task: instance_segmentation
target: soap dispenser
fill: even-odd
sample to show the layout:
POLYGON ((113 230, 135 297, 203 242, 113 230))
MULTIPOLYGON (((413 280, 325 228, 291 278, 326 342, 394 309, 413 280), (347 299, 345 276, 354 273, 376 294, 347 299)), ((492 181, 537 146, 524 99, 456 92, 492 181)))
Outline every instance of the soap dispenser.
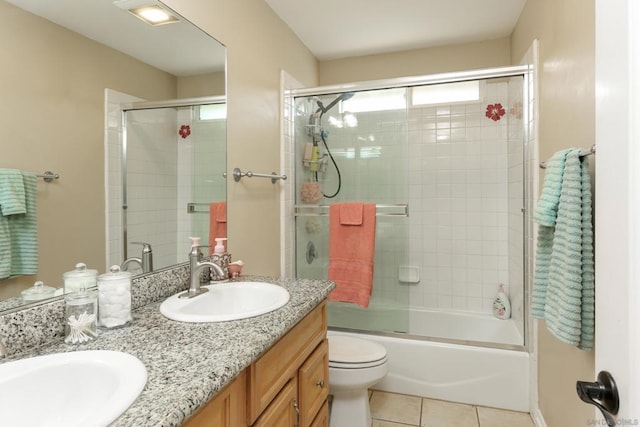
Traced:
POLYGON ((494 316, 500 319, 509 319, 511 315, 511 308, 509 299, 504 289, 504 284, 501 283, 499 286, 498 292, 494 300, 493 305, 493 310, 494 316))
POLYGON ((199 248, 201 247, 200 242, 200 237, 190 237, 191 241, 192 241, 190 250, 188 255, 190 255, 193 250, 195 249, 198 253, 198 261, 201 261, 203 255, 199 248))
POLYGON ((213 253, 211 256, 211 261, 219 266, 224 271, 224 277, 219 277, 212 269, 210 280, 213 281, 217 281, 228 280, 228 266, 231 258, 230 254, 226 252, 225 244, 224 243, 228 238, 215 238, 216 245, 215 245, 213 253))

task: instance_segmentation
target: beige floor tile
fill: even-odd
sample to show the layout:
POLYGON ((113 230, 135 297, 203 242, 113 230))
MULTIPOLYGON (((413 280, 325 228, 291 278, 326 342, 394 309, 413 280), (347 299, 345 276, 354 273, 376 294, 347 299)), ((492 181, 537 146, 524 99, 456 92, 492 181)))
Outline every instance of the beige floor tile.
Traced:
POLYGON ((375 420, 372 420, 372 424, 371 427, 416 427, 415 425, 409 424, 391 422, 387 421, 377 420, 373 419, 375 420))
POLYGON ((484 407, 477 407, 478 416, 480 423, 480 427, 533 427, 535 426, 529 414, 527 413, 484 407))
POLYGON ((424 427, 439 427, 443 426, 450 427, 478 427, 478 419, 475 406, 470 405, 430 399, 423 399, 421 423, 420 425, 424 427))
POLYGON ((378 391, 375 391, 372 396, 370 402, 372 418, 379 420, 414 425, 418 425, 420 421, 421 403, 422 399, 420 397, 397 394, 378 391))

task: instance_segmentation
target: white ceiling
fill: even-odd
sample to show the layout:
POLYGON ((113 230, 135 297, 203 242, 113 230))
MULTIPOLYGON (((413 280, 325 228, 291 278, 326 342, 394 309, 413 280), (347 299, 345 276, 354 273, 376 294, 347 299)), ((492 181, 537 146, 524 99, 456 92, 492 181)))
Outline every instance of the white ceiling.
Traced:
MULTIPOLYGON (((264 0, 295 33, 318 59, 323 60, 390 52, 426 47, 495 39, 510 35, 527 0, 264 0)), ((149 64, 178 76, 224 70, 225 49, 211 37, 185 20, 177 24, 152 27, 113 5, 113 0, 7 0, 8 2, 99 42, 135 57, 149 64)))
POLYGON ((451 44, 490 40, 510 35, 527 0, 312 0, 264 0, 297 35, 318 59, 323 60, 390 52, 451 44))
POLYGON ((158 26, 150 26, 124 10, 114 6, 113 0, 6 0, 7 2, 108 46, 125 53, 153 66, 177 76, 185 76, 225 70, 225 48, 207 34, 184 19, 177 23, 158 26))

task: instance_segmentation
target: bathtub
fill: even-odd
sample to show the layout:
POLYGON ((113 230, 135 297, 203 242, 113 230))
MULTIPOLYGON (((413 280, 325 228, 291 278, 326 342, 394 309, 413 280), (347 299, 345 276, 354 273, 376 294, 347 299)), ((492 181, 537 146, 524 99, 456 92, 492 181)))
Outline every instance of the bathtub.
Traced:
MULTIPOLYGON (((457 402, 520 411, 529 412, 529 354, 524 350, 522 339, 513 322, 495 319, 490 316, 472 315, 424 310, 411 310, 407 317, 406 311, 401 321, 397 321, 397 314, 384 309, 382 315, 399 322, 395 326, 411 322, 411 336, 399 334, 356 333, 332 328, 337 320, 343 320, 344 310, 330 304, 329 315, 330 334, 352 335, 380 343, 388 350, 389 374, 373 388, 380 390, 457 402), (482 341, 493 342, 492 347, 505 346, 489 340, 497 338, 507 342, 507 349, 482 346, 482 341)), ((355 326, 349 325, 349 329, 358 329, 357 324, 364 323, 364 319, 356 319, 355 326)), ((379 311, 375 307, 367 316, 379 311)), ((358 310, 362 314, 368 310, 358 310)))
POLYGON ((476 342, 509 346, 523 346, 524 342, 522 334, 513 319, 502 320, 489 315, 464 312, 447 311, 428 309, 408 308, 392 301, 380 299, 372 299, 368 308, 362 308, 357 305, 339 302, 330 302, 328 307, 329 325, 333 326, 358 330, 399 332, 424 337, 471 342, 476 342))

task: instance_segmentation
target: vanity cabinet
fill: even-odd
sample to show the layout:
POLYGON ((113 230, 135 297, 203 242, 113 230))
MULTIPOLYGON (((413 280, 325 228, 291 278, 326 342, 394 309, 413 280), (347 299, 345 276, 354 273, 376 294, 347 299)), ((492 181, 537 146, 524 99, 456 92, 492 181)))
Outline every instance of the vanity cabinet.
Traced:
POLYGON ((326 314, 326 303, 324 302, 312 311, 247 369, 247 416, 249 425, 255 424, 263 426, 290 426, 309 427, 320 412, 328 395, 328 344, 326 338, 327 323, 326 314), (282 393, 290 393, 289 383, 295 385, 295 398, 294 402, 286 401, 290 411, 292 407, 296 414, 296 420, 291 424, 280 424, 285 420, 277 420, 276 424, 265 423, 264 416, 270 414, 271 406, 284 404, 280 398, 282 393), (299 413, 299 423, 296 421, 299 413))
POLYGON ((326 302, 323 302, 300 321, 286 334, 220 392, 204 407, 183 424, 187 427, 233 427, 248 426, 271 427, 328 427, 328 353, 326 302))
POLYGON ((242 371, 235 379, 218 393, 214 399, 188 419, 183 425, 185 427, 233 427, 246 426, 246 372, 242 371))

